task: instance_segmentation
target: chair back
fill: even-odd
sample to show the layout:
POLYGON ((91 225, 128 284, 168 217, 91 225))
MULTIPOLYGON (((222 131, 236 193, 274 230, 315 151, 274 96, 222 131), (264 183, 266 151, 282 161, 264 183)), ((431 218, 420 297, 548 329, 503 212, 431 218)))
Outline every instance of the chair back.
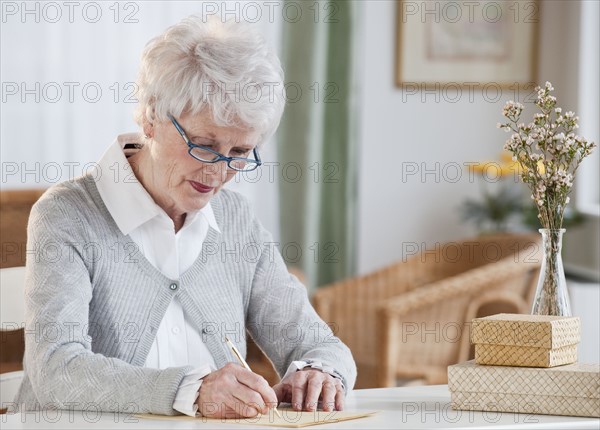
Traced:
POLYGON ((24 294, 25 264, 27 233, 27 226, 30 212, 33 205, 43 193, 45 189, 0 190, 0 243, 2 250, 2 257, 0 261, 0 414, 6 411, 5 406, 12 401, 23 377, 22 366, 24 351, 24 294))
POLYGON ((316 311, 332 328, 335 334, 351 349, 359 370, 356 388, 367 388, 392 385, 390 381, 399 373, 396 360, 409 364, 403 369, 412 368, 414 372, 406 372, 403 377, 425 379, 429 382, 444 383, 446 368, 443 363, 456 360, 469 345, 460 348, 467 337, 462 336, 454 342, 430 342, 432 335, 427 335, 424 343, 414 335, 403 341, 409 330, 428 328, 462 326, 480 313, 483 306, 489 309, 507 306, 516 311, 526 310, 535 286, 534 279, 540 263, 526 263, 526 258, 533 259, 540 235, 518 234, 507 234, 472 238, 437 245, 380 270, 323 287, 315 292, 313 299, 316 311), (395 351, 399 344, 398 355, 390 356, 390 352, 381 350, 382 342, 395 351), (506 279, 487 278, 488 274, 494 275, 499 272, 508 275, 506 279), (383 380, 380 374, 383 367, 389 368, 385 375, 394 375, 383 380), (385 314, 384 328, 378 320, 385 314), (468 306, 473 301, 477 306, 468 306))
POLYGON ((471 359, 470 328, 472 319, 500 312, 519 313, 529 313, 541 262, 539 235, 515 235, 496 237, 488 236, 480 238, 476 241, 485 257, 468 257, 467 262, 487 261, 455 275, 433 282, 381 304, 377 314, 379 355, 380 363, 378 381, 379 386, 395 386, 397 379, 420 378, 431 384, 442 384, 447 382, 447 366, 471 359))
POLYGON ((2 257, 0 261, 0 268, 16 267, 25 265, 27 232, 27 226, 30 212, 33 205, 45 191, 44 189, 19 189, 15 190, 4 190, 0 191, 0 243, 2 250, 2 257))
POLYGON ((6 412, 6 408, 13 400, 23 378, 22 363, 24 352, 24 293, 25 267, 0 268, 0 399, 0 414, 6 412))

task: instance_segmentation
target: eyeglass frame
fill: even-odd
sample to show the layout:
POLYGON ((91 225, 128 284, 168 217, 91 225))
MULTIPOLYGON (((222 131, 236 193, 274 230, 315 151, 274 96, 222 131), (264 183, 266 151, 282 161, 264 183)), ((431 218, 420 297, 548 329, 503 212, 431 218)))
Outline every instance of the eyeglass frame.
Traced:
POLYGON ((188 154, 197 161, 214 164, 220 161, 226 161, 228 168, 240 172, 248 172, 256 170, 262 163, 256 146, 253 150, 254 160, 252 159, 241 157, 228 157, 210 148, 192 143, 185 132, 183 128, 172 115, 168 114, 168 116, 188 147, 188 154), (201 159, 193 155, 191 151, 196 147, 214 154, 217 158, 213 160, 207 160, 201 159), (247 164, 252 164, 255 166, 250 169, 239 169, 231 166, 231 162, 236 160, 242 160, 247 162, 247 164))

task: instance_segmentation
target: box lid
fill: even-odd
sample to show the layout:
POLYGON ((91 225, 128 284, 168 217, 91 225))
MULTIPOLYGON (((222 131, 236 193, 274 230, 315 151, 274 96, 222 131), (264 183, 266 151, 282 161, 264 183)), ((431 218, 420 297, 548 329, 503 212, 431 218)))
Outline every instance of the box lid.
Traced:
POLYGON ((600 363, 578 363, 550 368, 534 368, 501 366, 479 365, 473 360, 466 362, 448 366, 448 386, 451 391, 520 394, 532 394, 544 396, 600 398, 600 363))
POLYGON ((567 317, 540 315, 510 314, 499 314, 472 320, 471 340, 472 344, 483 344, 506 345, 534 347, 553 349, 576 344, 580 342, 580 317, 567 317))

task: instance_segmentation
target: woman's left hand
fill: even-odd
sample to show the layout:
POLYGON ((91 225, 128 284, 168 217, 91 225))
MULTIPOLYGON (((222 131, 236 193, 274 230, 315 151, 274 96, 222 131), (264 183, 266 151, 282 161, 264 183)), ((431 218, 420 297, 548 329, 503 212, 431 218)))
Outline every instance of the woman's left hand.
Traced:
POLYGON ((322 402, 323 411, 343 410, 344 406, 344 390, 340 380, 322 371, 313 369, 307 369, 295 372, 289 375, 283 380, 273 387, 279 402, 291 403, 294 410, 299 411, 316 411, 319 398, 322 402))

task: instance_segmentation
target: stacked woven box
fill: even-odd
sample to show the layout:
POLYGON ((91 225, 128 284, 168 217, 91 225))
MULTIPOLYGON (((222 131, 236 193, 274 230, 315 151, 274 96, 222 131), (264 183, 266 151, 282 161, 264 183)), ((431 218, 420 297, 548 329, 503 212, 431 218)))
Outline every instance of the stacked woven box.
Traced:
POLYGON ((580 340, 580 321, 578 317, 562 317, 538 315, 500 314, 473 320, 471 341, 475 346, 475 360, 477 364, 486 365, 498 365, 528 367, 553 367, 577 362, 577 346, 580 340))
POLYGON ((577 345, 580 339, 580 322, 578 317, 565 317, 507 314, 500 314, 473 320, 471 340, 475 347, 475 360, 450 366, 448 370, 448 383, 452 398, 452 405, 455 409, 579 416, 600 417, 600 364, 589 364, 577 363, 577 345))

